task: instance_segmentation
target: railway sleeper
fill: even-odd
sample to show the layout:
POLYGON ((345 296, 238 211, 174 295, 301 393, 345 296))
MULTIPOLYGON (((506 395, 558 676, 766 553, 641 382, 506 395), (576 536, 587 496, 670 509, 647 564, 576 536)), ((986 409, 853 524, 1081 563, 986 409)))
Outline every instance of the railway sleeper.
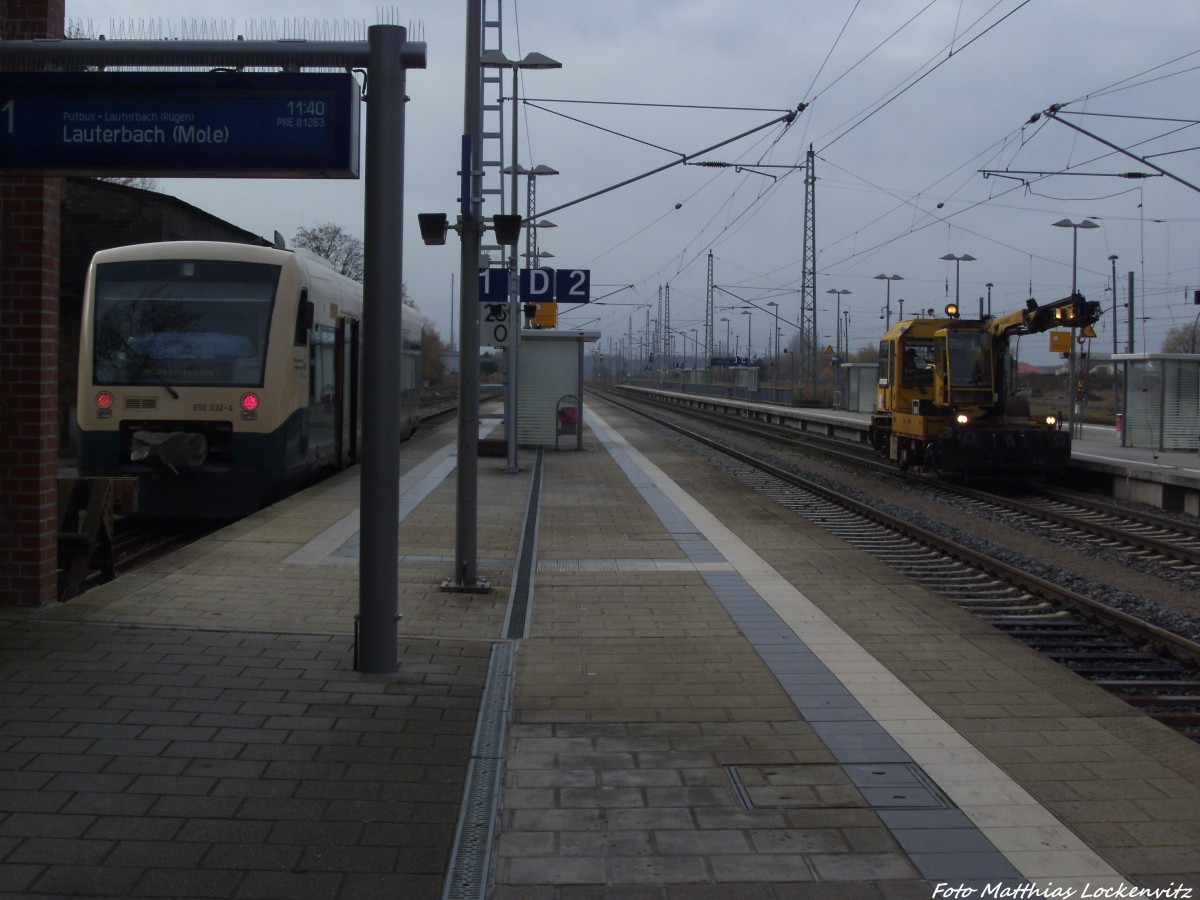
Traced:
POLYGON ((1141 708, 1154 708, 1193 707, 1200 709, 1200 694, 1186 694, 1184 695, 1164 695, 1148 696, 1120 695, 1121 699, 1131 705, 1141 708))

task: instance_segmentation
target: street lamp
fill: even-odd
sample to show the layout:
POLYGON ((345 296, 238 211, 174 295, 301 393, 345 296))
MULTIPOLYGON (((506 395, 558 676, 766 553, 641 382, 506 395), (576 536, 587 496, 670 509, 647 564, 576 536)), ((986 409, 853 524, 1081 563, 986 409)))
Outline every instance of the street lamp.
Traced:
POLYGON ((902 276, 895 274, 889 276, 884 274, 880 274, 874 277, 877 280, 885 280, 887 284, 886 304, 885 308, 886 312, 885 331, 890 330, 890 318, 891 314, 890 303, 890 286, 892 281, 903 280, 902 276))
POLYGON ((748 366, 752 360, 751 343, 752 310, 743 309, 740 314, 747 316, 747 325, 748 329, 747 342, 747 352, 746 357, 748 366))
MULTIPOLYGON (((1112 402, 1114 417, 1119 412, 1118 401, 1118 384, 1117 365, 1115 359, 1118 347, 1117 328, 1117 306, 1116 267, 1117 255, 1108 256, 1112 270, 1112 327, 1113 331, 1112 340, 1112 357, 1110 361, 1112 372, 1112 402)), ((1193 352, 1195 352, 1194 342, 1195 328, 1193 328, 1193 352)))
POLYGON ((1077 236, 1079 228, 1088 229, 1096 229, 1100 227, 1099 224, 1089 219, 1085 219, 1077 223, 1067 219, 1063 219, 1052 224, 1056 227, 1073 228, 1072 281, 1071 294, 1077 293, 1077 236))
POLYGON ((826 293, 837 295, 836 313, 835 316, 837 330, 836 337, 836 355, 840 356, 842 351, 842 321, 840 305, 841 296, 851 294, 851 290, 841 289, 830 289, 826 293))
POLYGON ((769 341, 769 352, 775 365, 777 365, 779 350, 778 302, 772 301, 768 301, 765 305, 769 307, 773 307, 774 319, 774 324, 773 345, 769 341), (770 348, 773 346, 773 352, 770 348))
POLYGON ((976 258, 968 254, 964 254, 957 256, 949 253, 939 258, 943 260, 956 262, 956 281, 955 304, 961 311, 959 299, 959 291, 960 281, 959 277, 960 271, 960 265, 962 261, 975 261, 976 258))
POLYGON ((532 255, 538 252, 536 229, 558 227, 551 221, 533 222, 533 217, 536 211, 536 181, 538 176, 548 176, 561 174, 556 170, 543 164, 535 165, 531 170, 517 163, 513 166, 506 166, 501 170, 502 174, 509 175, 527 176, 526 225, 526 255, 532 255))
MULTIPOLYGON (((509 259, 509 324, 505 402, 505 419, 507 452, 506 473, 519 472, 517 454, 517 360, 520 335, 521 312, 516 252, 511 252, 509 259)), ((488 50, 481 54, 480 63, 483 68, 512 69, 513 80, 511 196, 510 214, 518 216, 517 197, 518 122, 518 76, 521 69, 551 69, 562 68, 560 63, 540 53, 532 52, 520 60, 511 60, 499 50, 488 50)))
MULTIPOLYGON (((1076 372, 1076 329, 1073 322, 1070 329, 1071 342, 1068 357, 1068 430, 1072 440, 1081 437, 1082 421, 1077 421, 1076 410, 1077 401, 1076 372)), ((1071 292, 1073 297, 1077 292, 1077 238, 1079 229, 1095 229, 1101 226, 1088 218, 1077 223, 1065 218, 1051 224, 1056 227, 1071 228, 1073 235, 1072 270, 1072 283, 1071 292)))

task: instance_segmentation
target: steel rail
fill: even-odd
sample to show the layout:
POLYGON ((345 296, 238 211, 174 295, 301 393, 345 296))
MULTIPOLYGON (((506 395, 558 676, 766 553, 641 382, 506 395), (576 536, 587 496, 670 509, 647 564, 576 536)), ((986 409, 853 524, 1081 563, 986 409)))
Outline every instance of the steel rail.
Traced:
POLYGON ((608 397, 609 401, 769 475, 813 493, 930 548, 1000 578, 1017 587, 1107 624, 1126 634, 1151 641, 1177 659, 1200 665, 1200 644, 1054 583, 1009 564, 803 477, 775 466, 727 444, 633 407, 624 401, 608 397))

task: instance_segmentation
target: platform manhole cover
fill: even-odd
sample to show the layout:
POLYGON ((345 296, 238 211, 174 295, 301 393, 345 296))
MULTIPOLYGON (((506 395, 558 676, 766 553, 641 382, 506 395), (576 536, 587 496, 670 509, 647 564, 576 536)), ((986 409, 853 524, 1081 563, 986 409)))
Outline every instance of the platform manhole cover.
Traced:
POLYGON ((750 809, 860 808, 887 809, 917 809, 950 808, 954 805, 915 765, 901 763, 857 764, 796 764, 757 766, 725 766, 732 784, 744 806, 750 809))

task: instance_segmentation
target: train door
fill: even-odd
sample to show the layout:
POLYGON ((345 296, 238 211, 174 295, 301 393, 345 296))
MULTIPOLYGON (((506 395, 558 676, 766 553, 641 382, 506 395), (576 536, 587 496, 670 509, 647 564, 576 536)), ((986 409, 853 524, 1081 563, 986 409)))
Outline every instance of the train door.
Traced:
POLYGON ((334 407, 335 463, 338 469, 358 461, 359 405, 359 345, 360 323, 356 320, 339 317, 336 328, 334 368, 335 378, 333 397, 334 407))
POLYGON ((337 465, 337 408, 338 352, 337 329, 324 325, 316 325, 313 329, 310 364, 309 431, 311 453, 321 466, 337 465))
POLYGON ((348 463, 353 464, 359 462, 359 439, 361 430, 360 411, 361 387, 360 375, 361 369, 361 329, 359 320, 351 320, 349 324, 348 349, 349 353, 348 368, 348 422, 347 426, 348 438, 348 463))

